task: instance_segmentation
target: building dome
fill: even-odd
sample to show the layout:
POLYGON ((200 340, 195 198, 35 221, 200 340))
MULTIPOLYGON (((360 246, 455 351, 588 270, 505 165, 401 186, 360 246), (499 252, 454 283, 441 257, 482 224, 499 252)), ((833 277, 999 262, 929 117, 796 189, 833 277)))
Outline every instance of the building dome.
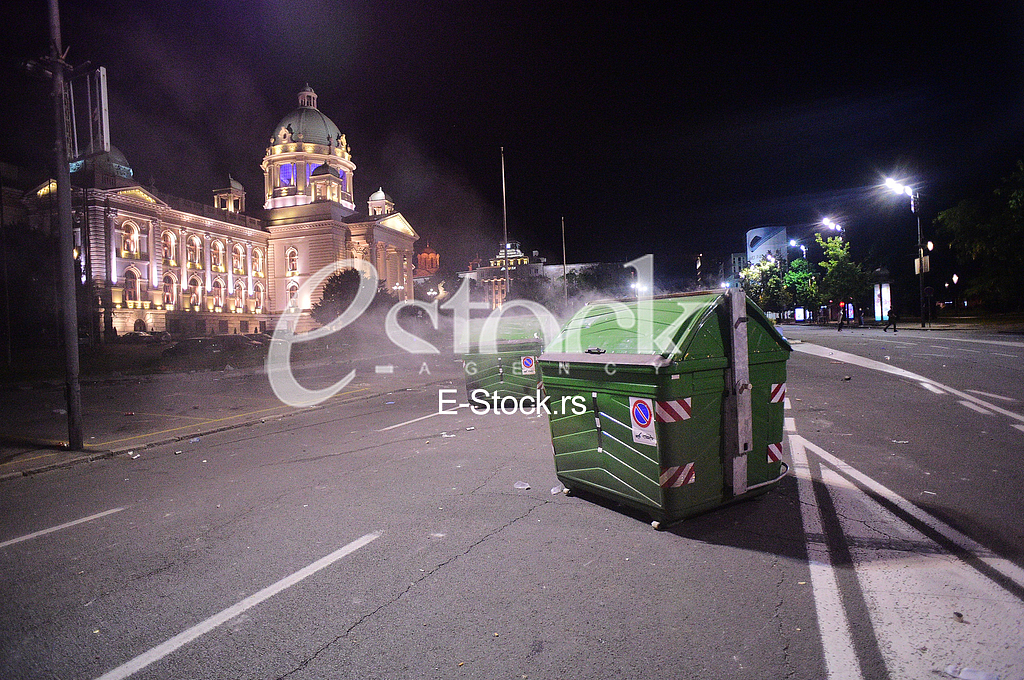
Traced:
POLYGON ((108 152, 104 152, 82 155, 70 164, 70 171, 73 173, 92 170, 104 175, 117 176, 127 179, 131 179, 134 173, 123 153, 116 146, 110 145, 108 152))
POLYGON ((343 136, 340 130, 333 121, 316 108, 316 95, 308 85, 299 94, 299 106, 282 118, 273 131, 271 137, 271 145, 294 143, 308 143, 336 147, 344 143, 343 136))
POLYGON ((391 197, 384 192, 382 188, 379 188, 376 192, 372 193, 369 197, 369 201, 392 201, 391 197))
POLYGON ((325 163, 320 165, 311 173, 311 177, 316 177, 328 175, 340 178, 340 174, 337 169, 325 163))

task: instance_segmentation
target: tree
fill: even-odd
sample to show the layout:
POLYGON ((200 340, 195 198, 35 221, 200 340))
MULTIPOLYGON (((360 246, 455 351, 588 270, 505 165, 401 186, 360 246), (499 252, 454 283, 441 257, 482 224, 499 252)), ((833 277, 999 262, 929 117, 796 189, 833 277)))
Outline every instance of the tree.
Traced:
POLYGON ((783 277, 783 283, 793 302, 794 306, 812 309, 817 309, 822 299, 818 282, 819 273, 816 266, 804 258, 799 258, 789 263, 789 267, 783 277))
MULTIPOLYGON (((358 270, 352 269, 345 269, 333 274, 325 280, 321 299, 312 305, 310 313, 314 320, 322 325, 326 325, 333 321, 345 311, 351 304, 355 297, 360 285, 370 285, 370 278, 364 278, 358 270)), ((396 300, 385 291, 378 289, 369 309, 388 307, 396 300)))
POLYGON ((863 299, 871 293, 867 274, 860 265, 850 259, 850 244, 838 236, 824 238, 819 234, 815 234, 816 241, 823 250, 825 260, 820 263, 825 270, 820 289, 824 298, 838 302, 863 299))
POLYGON ((781 265, 777 259, 765 257, 759 262, 749 266, 740 273, 744 292, 750 297, 765 311, 781 313, 791 305, 792 299, 789 292, 783 284, 783 274, 781 265))
POLYGON ((960 277, 965 283, 965 291, 968 296, 979 298, 986 304, 1005 309, 1021 309, 1023 305, 1021 292, 1020 273, 1024 266, 1024 250, 1020 247, 1024 238, 1024 162, 1018 161, 1013 172, 1002 179, 996 188, 979 200, 963 200, 954 207, 940 212, 936 220, 940 233, 950 238, 950 245, 960 265, 966 268, 960 277))

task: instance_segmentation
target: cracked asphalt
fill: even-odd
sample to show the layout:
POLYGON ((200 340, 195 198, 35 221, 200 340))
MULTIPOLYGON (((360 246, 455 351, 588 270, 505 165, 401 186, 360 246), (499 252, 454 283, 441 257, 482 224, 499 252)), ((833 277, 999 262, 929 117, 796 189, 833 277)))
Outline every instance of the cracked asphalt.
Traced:
MULTIPOLYGON (((533 416, 438 414, 438 389, 462 386, 461 368, 450 356, 393 358, 394 374, 376 374, 369 359, 345 393, 314 408, 280 408, 259 376, 218 373, 96 387, 104 409, 95 424, 133 409, 116 438, 133 452, 0 482, 0 562, 7 587, 0 603, 0 677, 7 678, 586 678, 864 678, 941 677, 944 669, 970 666, 999 673, 1004 680, 1024 677, 1024 656, 1018 644, 1024 615, 1020 552, 1020 473, 1003 452, 1019 451, 1018 382, 1001 382, 1021 365, 1008 355, 1024 351, 1024 344, 995 339, 966 355, 973 373, 959 371, 952 354, 935 359, 937 341, 901 331, 899 343, 851 331, 842 338, 845 349, 947 382, 942 389, 799 351, 790 361, 785 460, 794 462, 794 445, 812 462, 764 495, 655 531, 646 516, 604 499, 551 493, 556 486, 547 421, 533 416), (958 438, 977 464, 972 468, 941 444, 958 438), (967 395, 990 405, 988 416, 964 407, 967 395), (200 424, 193 403, 207 403, 217 411, 200 424), (944 521, 982 543, 960 543, 944 521), (986 346, 997 363, 987 375, 981 367, 986 346), (872 482, 877 479, 902 496, 886 496, 872 482)), ((328 385, 351 368, 329 362, 303 367, 303 380, 328 385)))
MULTIPOLYGON (((822 666, 794 481, 786 478, 776 492, 690 520, 665 532, 652 529, 648 518, 600 499, 551 494, 556 485, 547 422, 531 416, 438 415, 399 425, 437 412, 438 386, 460 385, 459 368, 449 358, 434 360, 426 375, 417 359, 395 375, 361 377, 348 397, 188 439, 141 447, 137 459, 124 455, 3 482, 0 508, 7 520, 2 540, 117 507, 124 510, 0 550, 0 563, 12 593, 0 605, 0 677, 98 678, 371 531, 380 538, 130 674, 134 678, 520 678, 809 677, 820 675, 822 666)), ((239 394, 240 404, 257 411, 252 378, 234 383, 221 375, 218 395, 239 394)), ((175 389, 174 412, 188 409, 175 389)))

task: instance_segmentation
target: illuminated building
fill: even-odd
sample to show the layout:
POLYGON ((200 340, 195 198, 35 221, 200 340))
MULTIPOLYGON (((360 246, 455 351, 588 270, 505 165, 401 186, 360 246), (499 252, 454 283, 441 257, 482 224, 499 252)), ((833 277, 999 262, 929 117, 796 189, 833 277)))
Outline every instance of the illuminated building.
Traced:
MULTIPOLYGON (((264 199, 259 216, 246 214, 246 192, 240 183, 229 177, 223 187, 214 189, 210 206, 180 199, 138 184, 125 156, 113 146, 71 162, 75 240, 84 284, 89 284, 93 331, 107 335, 135 330, 166 331, 178 336, 273 330, 278 315, 288 308, 304 311, 294 330, 303 331, 315 326, 307 311, 319 298, 323 287, 300 296, 300 287, 316 272, 343 258, 360 258, 376 266, 382 286, 398 299, 412 298, 413 248, 418 236, 382 189, 369 195, 366 214, 356 213, 352 187, 356 170, 345 135, 317 108, 317 94, 307 85, 299 94, 298 107, 282 118, 273 130, 261 166, 264 172, 264 199)), ((55 222, 50 195, 54 183, 48 180, 24 196, 32 226, 53 231, 55 222)))

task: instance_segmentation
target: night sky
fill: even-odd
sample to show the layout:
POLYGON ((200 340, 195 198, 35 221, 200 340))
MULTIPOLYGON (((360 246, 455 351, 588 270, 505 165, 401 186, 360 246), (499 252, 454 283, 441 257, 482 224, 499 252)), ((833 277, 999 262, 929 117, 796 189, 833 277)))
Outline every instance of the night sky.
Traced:
MULTIPOLYGON (((625 261, 653 251, 658 278, 690 275, 695 254, 741 252, 746 229, 779 223, 804 232, 825 215, 842 222, 861 257, 889 248, 891 235, 913 229, 909 207, 877 189, 887 173, 918 183, 925 220, 1006 172, 1024 153, 1024 5, 1017 3, 619 3, 254 1, 126 2, 62 0, 62 29, 69 62, 103 65, 108 71, 112 142, 124 152, 141 183, 207 204, 229 173, 246 186, 250 207, 262 203, 262 160, 273 126, 296 105, 296 93, 308 82, 319 95, 319 107, 346 134, 356 164, 355 201, 361 211, 369 194, 382 185, 425 241, 439 250, 443 264, 460 269, 471 255, 492 256, 502 235, 501 150, 504 146, 509 237, 559 263, 563 215, 569 261, 625 261)), ((3 51, 1 159, 29 166, 45 164, 52 145, 48 85, 26 76, 17 63, 47 52, 46 2, 32 0, 7 15, 3 51)))

